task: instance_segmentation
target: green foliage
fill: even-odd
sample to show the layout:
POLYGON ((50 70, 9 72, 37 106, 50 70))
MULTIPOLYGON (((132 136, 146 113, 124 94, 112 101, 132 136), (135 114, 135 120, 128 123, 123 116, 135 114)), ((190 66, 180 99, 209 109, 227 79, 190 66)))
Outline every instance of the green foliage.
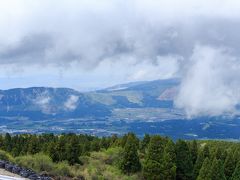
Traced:
POLYGON ((193 174, 192 175, 193 167, 192 160, 189 148, 186 142, 182 140, 178 140, 176 144, 176 156, 177 174, 177 179, 182 180, 187 180, 192 178, 193 174))
POLYGON ((145 134, 143 140, 141 141, 140 148, 141 152, 145 152, 146 149, 150 141, 150 135, 149 134, 145 134))
POLYGON ((224 161, 225 159, 224 152, 220 147, 216 147, 216 149, 215 147, 213 153, 212 158, 216 158, 216 159, 224 161))
POLYGON ((112 180, 110 179, 129 180, 136 180, 140 179, 140 178, 138 174, 128 175, 123 174, 119 167, 118 160, 119 162, 122 152, 122 147, 115 147, 104 150, 100 152, 92 152, 88 158, 87 156, 87 160, 83 161, 85 162, 82 170, 81 171, 83 176, 87 179, 107 179, 112 180))
POLYGON ((224 173, 224 169, 222 161, 219 159, 217 159, 215 158, 212 164, 211 173, 211 179, 214 180, 226 180, 225 174, 224 173))
POLYGON ((37 172, 39 173, 44 172, 48 172, 53 175, 70 177, 74 174, 71 173, 71 168, 68 164, 67 162, 53 163, 53 162, 50 157, 41 153, 38 154, 32 155, 30 155, 20 156, 16 158, 16 163, 21 166, 24 167, 32 169, 37 172))
POLYGON ((44 172, 42 171, 51 172, 54 170, 54 165, 50 157, 46 155, 42 154, 36 154, 34 155, 30 155, 20 156, 16 158, 16 163, 20 165, 21 166, 33 169, 34 170, 37 172, 44 172))
POLYGON ((197 159, 194 165, 193 174, 193 179, 196 179, 198 177, 199 173, 200 170, 205 159, 205 158, 209 158, 210 155, 209 150, 209 146, 205 143, 200 145, 203 146, 200 150, 200 152, 198 154, 197 159))
POLYGON ((129 174, 134 173, 140 171, 141 167, 140 161, 139 159, 137 149, 138 151, 138 142, 136 141, 136 137, 131 134, 129 134, 127 140, 126 144, 125 144, 123 152, 122 159, 120 163, 120 168, 125 174, 129 174))
POLYGON ((211 180, 211 175, 212 177, 211 173, 212 173, 211 167, 211 163, 208 157, 206 158, 205 159, 200 170, 199 174, 197 178, 197 180, 211 180))
POLYGON ((64 176, 64 177, 68 176, 66 177, 70 177, 74 174, 71 173, 71 168, 66 161, 62 161, 64 162, 57 163, 54 167, 55 167, 53 171, 53 174, 60 176, 64 176))
POLYGON ((239 180, 240 178, 240 162, 238 162, 238 163, 231 178, 231 180, 239 180))
POLYGON ((2 150, 0 150, 0 159, 2 160, 11 161, 9 162, 14 162, 14 158, 7 152, 2 150))
POLYGON ((146 158, 143 165, 143 176, 147 179, 151 180, 158 179, 162 179, 163 177, 162 168, 163 156, 164 148, 163 139, 159 136, 155 135, 157 136, 152 136, 149 144, 146 156, 146 158))
POLYGON ((168 138, 157 135, 145 135, 143 139, 138 139, 134 133, 129 133, 121 137, 116 135, 101 138, 87 135, 78 135, 71 133, 58 135, 50 134, 33 135, 29 134, 13 135, 8 134, 4 135, 0 135, 0 159, 11 161, 25 167, 30 168, 40 173, 45 172, 53 176, 54 179, 70 179, 80 179, 84 177, 86 180, 91 179, 105 179, 136 180, 141 179, 158 180, 172 180, 176 179, 183 180, 206 180, 232 180, 240 179, 240 143, 221 141, 186 141, 180 140, 175 143, 168 138))
POLYGON ((166 180, 172 180, 176 179, 176 162, 175 147, 174 143, 170 140, 169 141, 166 145, 165 150, 164 148, 163 158, 162 169, 163 179, 166 180))
POLYGON ((224 163, 224 172, 227 180, 228 178, 228 180, 232 178, 231 177, 235 169, 236 165, 236 163, 234 157, 234 152, 232 151, 231 150, 228 154, 224 163))
POLYGON ((70 140, 70 141, 67 146, 66 149, 66 159, 69 163, 71 165, 78 163, 81 163, 79 159, 80 151, 80 150, 77 137, 75 136, 73 136, 70 140))
POLYGON ((190 147, 189 147, 191 155, 192 161, 192 162, 194 165, 196 161, 198 156, 198 147, 197 142, 198 141, 194 140, 190 143, 190 147))

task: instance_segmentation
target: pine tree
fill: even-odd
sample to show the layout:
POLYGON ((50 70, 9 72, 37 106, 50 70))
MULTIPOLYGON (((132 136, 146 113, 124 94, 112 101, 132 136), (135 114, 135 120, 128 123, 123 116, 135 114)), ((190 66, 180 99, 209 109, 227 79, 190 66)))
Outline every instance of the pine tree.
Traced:
POLYGON ((12 142, 11 141, 12 139, 9 133, 6 133, 5 137, 4 150, 5 150, 9 152, 11 151, 12 147, 12 142))
POLYGON ((1 133, 0 136, 0 148, 3 149, 4 147, 3 148, 4 144, 4 139, 1 133))
POLYGON ((80 149, 80 148, 77 137, 75 136, 74 136, 69 140, 71 141, 67 144, 66 149, 66 159, 69 163, 71 165, 78 163, 81 164, 81 161, 79 160, 80 152, 81 154, 80 149))
POLYGON ((139 146, 139 140, 135 134, 133 133, 128 133, 127 136, 129 138, 131 136, 133 140, 133 141, 135 144, 138 150, 139 146))
POLYGON ((195 140, 193 140, 190 145, 190 149, 192 160, 192 162, 194 165, 197 159, 198 153, 198 148, 197 141, 195 140))
POLYGON ((240 178, 240 162, 238 162, 233 174, 231 178, 231 180, 239 180, 240 178))
POLYGON ((92 141, 91 144, 91 149, 90 147, 91 151, 99 151, 100 149, 100 145, 98 140, 96 139, 92 141))
POLYGON ((240 149, 238 148, 237 147, 234 151, 233 158, 235 162, 235 167, 237 164, 240 160, 240 149))
POLYGON ((126 143, 128 138, 128 134, 126 134, 122 136, 124 137, 121 138, 121 147, 123 147, 123 149, 126 143))
POLYGON ((193 170, 193 166, 191 157, 190 153, 189 148, 186 142, 182 140, 178 140, 176 144, 176 156, 177 174, 177 179, 181 180, 185 180, 192 179, 193 173, 192 175, 193 170))
POLYGON ((163 141, 161 137, 157 135, 151 137, 147 150, 147 152, 145 160, 143 166, 143 175, 146 179, 150 180, 163 179, 162 168, 163 156, 164 148, 163 141))
POLYGON ((211 167, 211 163, 209 159, 210 158, 205 158, 205 159, 200 170, 199 174, 197 178, 197 180, 211 180, 211 172, 212 174, 211 167))
POLYGON ((193 179, 196 179, 198 177, 199 173, 200 170, 205 159, 206 158, 208 157, 209 159, 209 149, 208 145, 205 145, 202 151, 199 152, 201 153, 199 153, 196 161, 194 165, 193 174, 193 179))
POLYGON ((58 152, 56 150, 56 143, 55 142, 51 142, 49 145, 48 150, 49 155, 54 162, 58 162, 59 160, 58 152))
POLYGON ((116 144, 116 140, 117 142, 118 138, 116 134, 114 134, 112 136, 111 135, 110 146, 114 147, 116 144))
POLYGON ((34 136, 31 136, 28 143, 29 144, 28 147, 28 153, 31 154, 35 154, 39 152, 40 150, 39 143, 37 138, 34 134, 34 136))
POLYGON ((210 153, 209 146, 206 144, 205 143, 203 150, 204 159, 205 158, 207 157, 210 158, 210 153))
POLYGON ((213 161, 211 171, 211 179, 214 180, 226 180, 225 174, 224 173, 224 169, 222 161, 219 159, 219 160, 215 158, 213 161))
POLYGON ((143 139, 140 145, 140 149, 142 153, 143 152, 144 153, 150 141, 150 137, 149 134, 145 134, 143 139))
POLYGON ((196 162, 194 166, 193 173, 193 179, 196 179, 198 177, 199 173, 200 170, 204 161, 205 157, 204 158, 204 153, 201 151, 198 156, 196 162))
POLYGON ((176 179, 176 165, 175 160, 176 162, 175 148, 174 144, 170 139, 166 146, 164 150, 163 157, 162 169, 163 179, 166 180, 172 180, 176 179))
POLYGON ((120 168, 123 173, 128 174, 134 173, 140 171, 141 167, 140 161, 138 155, 137 149, 136 140, 133 136, 130 135, 128 138, 124 148, 122 159, 120 163, 120 168))
POLYGON ((222 149, 221 149, 218 147, 216 147, 214 151, 214 153, 212 157, 213 158, 215 158, 219 160, 222 159, 220 160, 224 160, 223 155, 222 149))
POLYGON ((227 179, 229 180, 232 176, 233 173, 235 169, 236 163, 233 156, 234 156, 233 151, 230 151, 228 154, 224 163, 224 171, 226 178, 227 179))
POLYGON ((109 146, 110 145, 108 139, 107 139, 104 137, 103 136, 100 142, 100 147, 103 148, 107 149, 109 146))

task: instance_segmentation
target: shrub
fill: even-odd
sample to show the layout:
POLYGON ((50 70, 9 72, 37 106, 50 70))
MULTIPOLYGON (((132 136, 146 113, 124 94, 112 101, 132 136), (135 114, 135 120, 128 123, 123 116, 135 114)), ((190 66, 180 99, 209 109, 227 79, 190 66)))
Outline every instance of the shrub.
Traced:
POLYGON ((57 163, 55 166, 55 171, 54 169, 53 174, 59 175, 62 176, 72 177, 74 175, 71 173, 71 169, 70 167, 66 161, 62 161, 64 162, 57 163))
POLYGON ((4 160, 12 162, 14 162, 14 158, 8 153, 6 151, 0 150, 0 160, 4 160))
POLYGON ((25 167, 30 168, 37 172, 41 172, 45 171, 50 172, 54 169, 54 164, 49 156, 40 153, 38 154, 32 155, 20 156, 16 158, 16 162, 21 166, 25 167))

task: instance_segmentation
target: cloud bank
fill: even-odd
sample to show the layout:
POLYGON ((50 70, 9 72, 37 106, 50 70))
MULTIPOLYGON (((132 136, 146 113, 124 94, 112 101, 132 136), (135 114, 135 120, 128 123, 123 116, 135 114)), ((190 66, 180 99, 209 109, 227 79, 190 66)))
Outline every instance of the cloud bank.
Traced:
POLYGON ((191 57, 185 74, 184 74, 179 93, 175 101, 177 107, 184 108, 186 111, 189 117, 200 115, 220 115, 224 113, 232 113, 236 112, 236 107, 240 101, 240 61, 238 57, 232 56, 228 49, 222 48, 215 48, 207 46, 196 46, 191 57))
POLYGON ((140 0, 104 0, 100 1, 94 0, 35 0, 13 0, 9 1, 0 1, 0 79, 2 83, 1 88, 7 88, 17 86, 38 86, 63 86, 72 87, 77 89, 108 86, 128 81, 160 79, 176 77, 182 78, 182 83, 175 102, 176 106, 185 109, 189 116, 210 114, 217 115, 227 112, 235 112, 235 108, 239 101, 239 82, 240 76, 239 72, 240 26, 240 3, 236 0, 224 0, 220 2, 216 0, 203 0, 199 1, 185 0, 180 1, 176 0, 140 0))

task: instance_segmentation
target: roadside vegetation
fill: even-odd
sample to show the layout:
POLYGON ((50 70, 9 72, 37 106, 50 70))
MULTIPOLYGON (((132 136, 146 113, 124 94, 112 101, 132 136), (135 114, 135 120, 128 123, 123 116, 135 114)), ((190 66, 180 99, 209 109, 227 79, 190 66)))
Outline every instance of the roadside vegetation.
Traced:
POLYGON ((9 161, 19 165, 19 166, 29 168, 41 174, 45 174, 49 175, 55 179, 97 179, 110 180, 114 179, 121 180, 133 180, 146 179, 153 180, 157 179, 172 180, 196 180, 235 180, 240 179, 240 143, 220 141, 189 141, 179 140, 175 142, 168 138, 157 135, 147 135, 142 139, 137 138, 132 132, 120 137, 114 135, 110 137, 97 137, 86 135, 67 134, 57 135, 50 134, 34 135, 25 134, 12 136, 8 134, 0 136, 0 159, 9 161))

